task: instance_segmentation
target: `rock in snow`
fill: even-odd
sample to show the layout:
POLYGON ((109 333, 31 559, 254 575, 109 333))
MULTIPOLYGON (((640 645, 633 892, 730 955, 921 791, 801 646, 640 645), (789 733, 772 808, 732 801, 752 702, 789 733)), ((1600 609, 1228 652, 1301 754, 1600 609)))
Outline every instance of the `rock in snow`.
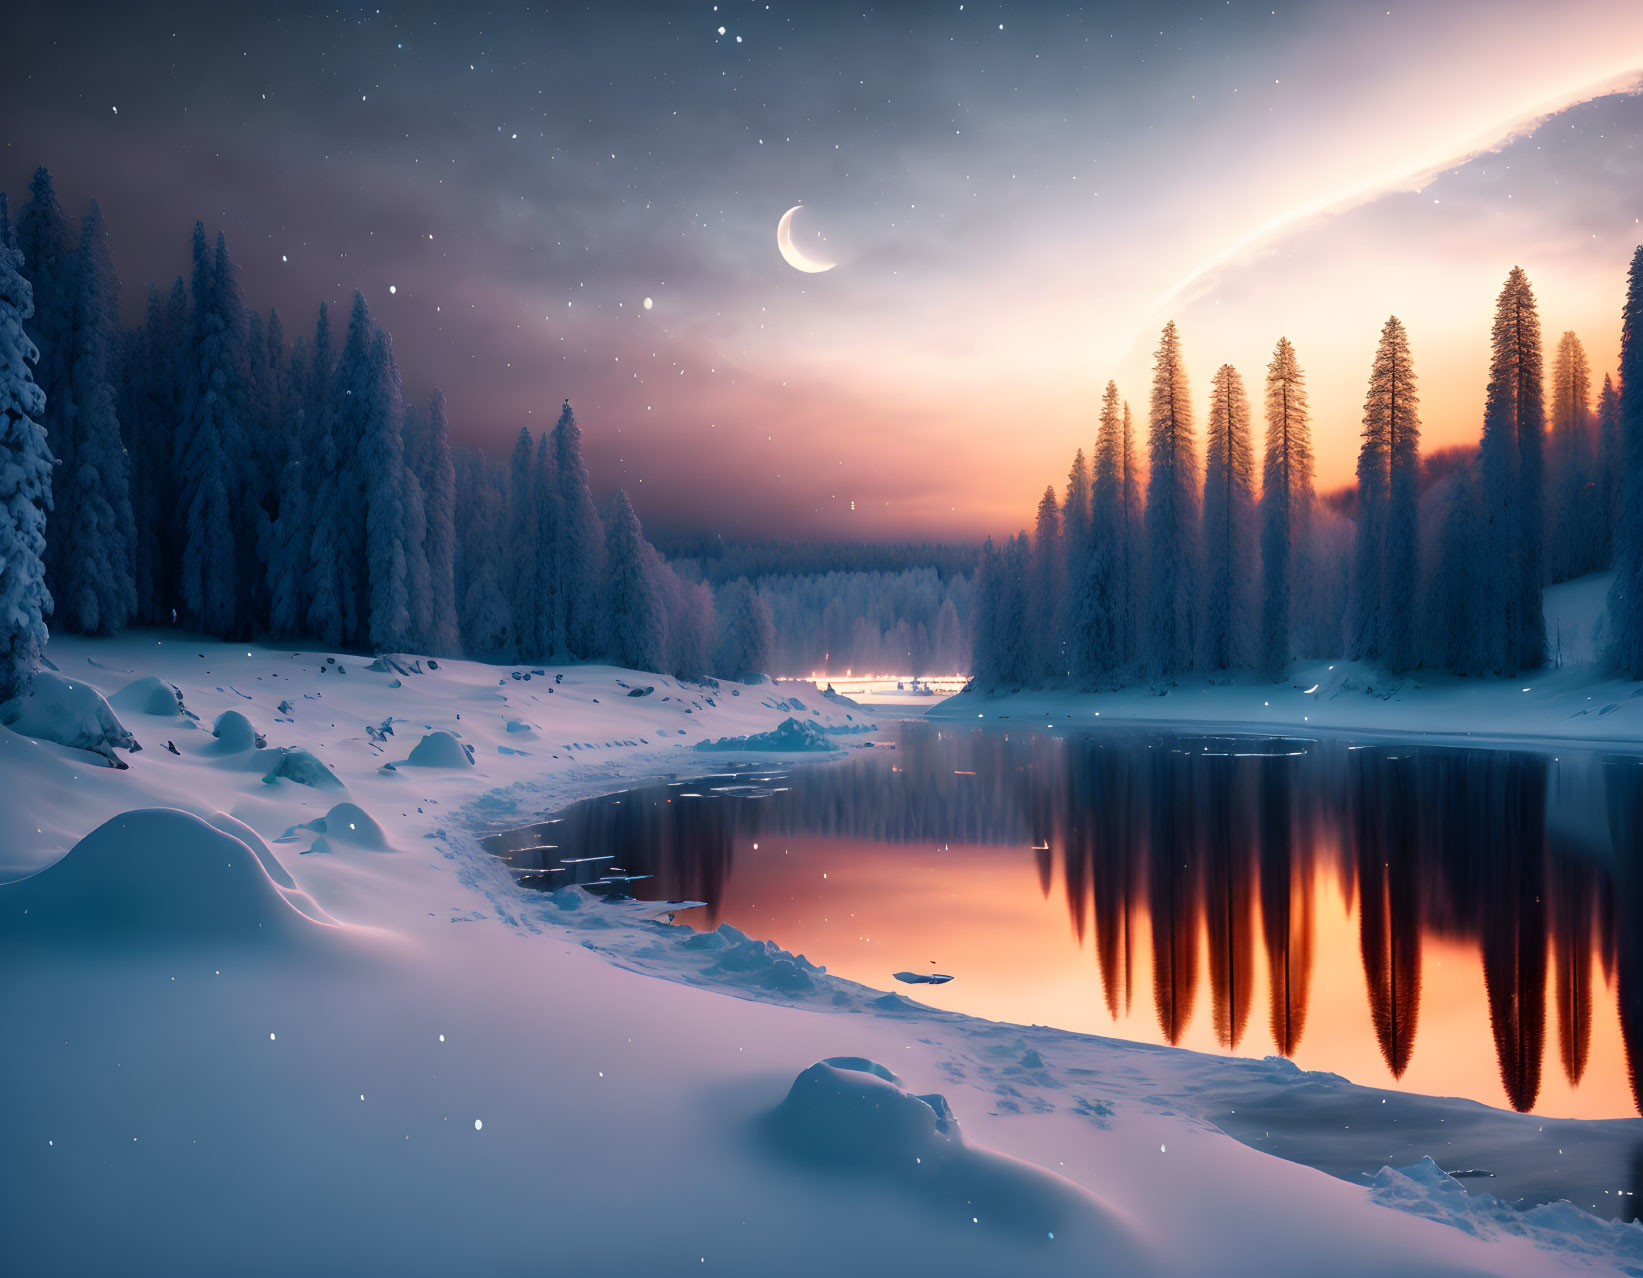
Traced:
POLYGON ((0 722, 19 734, 94 753, 118 769, 127 765, 115 755, 115 749, 134 751, 140 748, 99 692, 88 685, 42 669, 35 677, 28 693, 0 706, 0 722))

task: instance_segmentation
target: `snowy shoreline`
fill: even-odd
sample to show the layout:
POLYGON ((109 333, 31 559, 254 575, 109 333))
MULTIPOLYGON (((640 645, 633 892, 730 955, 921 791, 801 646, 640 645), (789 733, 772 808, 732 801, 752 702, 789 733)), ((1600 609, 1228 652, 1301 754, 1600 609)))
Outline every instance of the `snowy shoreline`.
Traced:
POLYGON ((84 751, 0 731, 7 804, 0 816, 0 880, 53 870, 0 888, 0 951, 19 978, 0 988, 0 1014, 21 1049, 1 1067, 0 1147, 19 1187, 0 1204, 0 1258, 9 1272, 292 1272, 323 1248, 322 1272, 540 1269, 545 1241, 567 1273, 880 1272, 914 1265, 949 1273, 1084 1272, 1096 1246, 1123 1272, 1539 1273, 1643 1270, 1643 1230, 1554 1205, 1516 1213, 1419 1164, 1499 1169, 1488 1185, 1509 1200, 1573 1194, 1603 1212, 1598 1186, 1624 1185, 1643 1120, 1548 1120, 1464 1102, 1377 1092, 1279 1061, 1228 1058, 963 1017, 830 977, 763 940, 656 925, 650 908, 519 889, 478 838, 655 776, 704 776, 744 756, 691 751, 696 740, 767 732, 792 715, 855 727, 862 711, 771 685, 712 690, 599 666, 525 673, 455 661, 409 676, 326 655, 142 633, 127 639, 53 641, 60 679, 85 682, 124 707, 131 686, 150 677, 180 692, 186 711, 117 710, 142 747, 119 772, 84 751), (123 939, 89 949, 50 921, 82 910, 90 891, 132 909, 123 939), (339 790, 262 779, 282 747, 306 748, 335 774, 339 790), (252 930, 219 935, 225 901, 199 874, 226 857, 252 930), (472 764, 407 765, 419 736, 458 732, 472 764), (1330 1132, 1391 1119, 1403 1142, 1345 1147, 1330 1132), (813 1112, 835 1143, 822 1167, 792 1138, 813 1112), (1235 1140, 1223 1132, 1264 1104, 1288 1117, 1235 1140), (99 1200, 85 1229, 83 1186, 114 1173, 126 1188, 99 1200), (27 927, 5 911, 32 881, 27 927), (611 1139, 612 1131, 644 1132, 644 1151, 611 1139), (182 934, 143 922, 163 906, 182 934), (620 1228, 637 1208, 648 1227, 620 1228))

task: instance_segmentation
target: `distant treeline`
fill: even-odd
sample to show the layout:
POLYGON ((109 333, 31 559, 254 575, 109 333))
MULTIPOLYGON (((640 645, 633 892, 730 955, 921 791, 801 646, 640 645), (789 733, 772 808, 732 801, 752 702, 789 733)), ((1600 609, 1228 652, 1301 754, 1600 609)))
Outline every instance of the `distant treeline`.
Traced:
POLYGON ((1556 345, 1548 391, 1536 300, 1525 272, 1513 268, 1497 301, 1480 443, 1421 457, 1417 382, 1408 334, 1396 316, 1386 321, 1370 371, 1355 485, 1321 499, 1314 491, 1310 412, 1298 354, 1280 338, 1264 376, 1265 438, 1258 482, 1248 394, 1239 370, 1224 364, 1214 374, 1202 457, 1177 326, 1166 324, 1155 359, 1143 464, 1129 406, 1108 382, 1091 462, 1077 452, 1063 497, 1046 488, 1032 530, 983 548, 977 587, 974 675, 982 688, 1114 686, 1145 679, 1166 683, 1188 673, 1256 669, 1277 680, 1297 657, 1361 659, 1400 673, 1427 666, 1470 675, 1508 675, 1542 666, 1548 655, 1543 586, 1614 565, 1603 647, 1616 668, 1643 679, 1643 250, 1633 258, 1623 311, 1619 376, 1605 375, 1593 405, 1592 373, 1579 336, 1566 331, 1556 345))
POLYGON ((194 226, 192 280, 149 291, 145 322, 126 332, 118 325, 119 284, 97 203, 76 225, 63 213, 46 170, 38 170, 14 229, 0 193, 0 702, 23 689, 53 626, 81 634, 113 635, 129 624, 178 625, 206 634, 517 661, 604 660, 691 677, 765 672, 772 656, 769 610, 748 582, 728 579, 718 592, 678 577, 646 540, 626 495, 618 492, 602 518, 591 496, 578 425, 567 401, 554 428, 535 440, 522 430, 510 463, 452 456, 442 394, 408 405, 390 339, 356 292, 344 333, 335 335, 323 304, 312 333, 287 342, 279 317, 247 307, 224 237, 194 226))

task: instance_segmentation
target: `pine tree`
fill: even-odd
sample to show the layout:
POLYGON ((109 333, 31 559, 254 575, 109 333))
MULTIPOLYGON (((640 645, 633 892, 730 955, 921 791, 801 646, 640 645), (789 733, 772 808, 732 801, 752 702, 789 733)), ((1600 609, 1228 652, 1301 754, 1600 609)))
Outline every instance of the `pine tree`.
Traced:
MULTIPOLYGON (((565 524, 556 457, 550 432, 545 432, 537 441, 532 482, 533 499, 536 503, 535 538, 532 561, 537 577, 535 599, 537 611, 532 632, 543 656, 566 661, 571 656, 567 644, 567 587, 561 575, 564 569, 563 541, 565 524)), ((597 639, 603 641, 604 633, 602 617, 597 639)), ((591 657, 598 651, 596 646, 581 655, 591 657)))
POLYGON ((1093 592, 1091 579, 1093 563, 1091 473, 1083 451, 1079 449, 1069 470, 1066 492, 1062 508, 1062 519, 1066 561, 1065 602, 1062 612, 1062 643, 1068 672, 1077 683, 1087 681, 1096 669, 1090 645, 1095 625, 1093 592))
POLYGON ((1584 347, 1575 333, 1567 330, 1559 341, 1554 363, 1552 420, 1549 427, 1548 490, 1553 496, 1548 514, 1546 546, 1548 579, 1556 583, 1593 571, 1602 566, 1601 508, 1594 498, 1594 443, 1590 412, 1590 370, 1584 347))
POLYGON ((403 442, 403 390, 387 335, 372 325, 368 380, 363 388, 365 403, 359 407, 363 418, 358 455, 365 497, 366 575, 369 592, 369 643, 377 649, 406 650, 416 645, 417 631, 413 596, 418 585, 413 560, 421 554, 420 499, 405 469, 403 442))
POLYGON ((713 661, 715 672, 722 677, 733 679, 755 678, 769 672, 774 646, 773 624, 769 607, 746 578, 742 577, 725 585, 719 594, 717 604, 720 632, 716 643, 713 661))
POLYGON ((1077 593, 1087 626, 1086 653, 1087 676, 1108 677, 1129 658, 1130 598, 1126 583, 1125 496, 1126 440, 1123 407, 1115 382, 1106 383, 1098 423, 1092 491, 1092 508, 1088 558, 1077 593))
POLYGON ((1304 599, 1298 599, 1304 578, 1301 566, 1308 562, 1313 511, 1313 458, 1305 378, 1289 339, 1280 338, 1268 367, 1266 385, 1266 428, 1261 501, 1259 511, 1263 582, 1259 661, 1264 672, 1278 680, 1296 654, 1297 611, 1304 608, 1304 599))
POLYGON ((995 641, 998 630, 998 614, 1002 601, 1001 568, 999 554, 992 537, 988 536, 984 541, 978 561, 975 580, 976 598, 972 627, 972 682, 982 690, 990 691, 1002 687, 1001 653, 995 641))
POLYGON ((82 634, 115 634, 121 629, 137 607, 132 562, 134 533, 127 457, 116 412, 116 380, 119 376, 118 286, 100 210, 94 200, 85 219, 73 280, 68 377, 76 412, 65 425, 66 458, 54 481, 54 512, 47 525, 48 544, 57 541, 56 578, 48 577, 58 627, 82 634))
POLYGON ((358 457, 371 412, 370 389, 377 373, 373 366, 374 329, 363 296, 356 293, 342 350, 333 366, 319 345, 330 346, 328 317, 322 315, 326 331, 316 334, 317 375, 323 373, 324 402, 321 412, 311 519, 309 625, 324 644, 364 645, 369 641, 369 577, 364 479, 358 457))
POLYGON ((1542 601, 1543 567, 1543 461, 1544 409, 1540 331, 1534 296, 1524 271, 1514 266, 1499 297, 1492 335, 1493 350, 1480 457, 1480 518, 1484 648, 1479 665, 1492 673, 1507 674, 1541 665, 1545 656, 1545 628, 1542 601))
POLYGON ((1598 405, 1597 515, 1598 565, 1606 567, 1614 563, 1616 540, 1621 508, 1622 481, 1625 468, 1623 443, 1620 430, 1620 396, 1614 387, 1610 376, 1606 373, 1598 405))
POLYGON ((423 495, 426 527, 426 555, 430 586, 429 600, 430 628, 426 641, 429 649, 439 655, 456 655, 460 652, 455 599, 455 554, 457 537, 455 519, 455 479, 450 446, 445 395, 435 389, 419 417, 411 463, 423 495))
MULTIPOLYGON (((74 466, 74 423, 76 414, 72 373, 73 358, 72 341, 76 287, 76 257, 72 227, 58 200, 48 170, 37 168, 30 185, 30 196, 19 217, 16 229, 17 246, 22 255, 21 273, 33 289, 33 316, 25 322, 25 332, 40 353, 33 377, 46 399, 40 421, 59 469, 74 466)), ((60 582, 70 548, 67 538, 60 538, 49 526, 44 556, 48 589, 60 582)), ((55 502, 47 526, 58 524, 67 514, 55 502)))
POLYGON ((555 538, 555 578, 563 610, 562 621, 556 614, 554 631, 549 637, 556 651, 579 657, 593 656, 597 642, 600 611, 598 587, 604 538, 593 499, 582 449, 582 434, 567 398, 551 435, 559 495, 558 511, 561 522, 555 538))
POLYGON ((1145 580, 1144 510, 1132 412, 1128 401, 1123 401, 1118 456, 1118 484, 1119 512, 1115 530, 1117 572, 1113 586, 1117 621, 1115 628, 1117 665, 1126 666, 1139 656, 1145 580))
POLYGON ((1616 572, 1608 604, 1610 660, 1632 679, 1643 679, 1643 246, 1637 247, 1628 274, 1628 289, 1622 317, 1618 422, 1623 452, 1623 475, 1615 558, 1616 572))
POLYGON ((456 587, 460 605, 460 631, 464 653, 477 658, 495 658, 505 654, 513 643, 511 614, 503 584, 502 562, 503 550, 501 519, 508 504, 500 467, 482 456, 469 454, 456 459, 456 524, 460 531, 456 571, 456 587))
POLYGON ((1067 669, 1062 638, 1062 613, 1065 590, 1065 549, 1062 538, 1060 509, 1053 487, 1046 487, 1038 507, 1033 541, 1029 611, 1021 620, 1035 641, 1030 661, 1033 683, 1041 683, 1066 676, 1067 669))
POLYGON ((612 503, 610 524, 606 532, 606 557, 604 628, 604 649, 613 664, 641 670, 660 670, 663 663, 665 640, 663 611, 657 587, 647 566, 645 544, 640 523, 625 492, 619 489, 612 503))
POLYGON ((534 458, 533 442, 527 428, 521 427, 509 467, 508 530, 504 559, 507 573, 506 591, 514 627, 514 652, 520 660, 537 660, 548 656, 548 645, 541 628, 540 513, 538 467, 534 458))
POLYGON ((184 385, 184 402, 174 450, 176 491, 182 518, 178 572, 179 601, 188 623, 208 633, 226 635, 236 631, 240 551, 236 541, 237 503, 241 497, 240 420, 243 338, 237 281, 219 271, 226 254, 209 252, 202 223, 196 223, 193 239, 193 320, 184 385))
POLYGON ((1395 315, 1385 322, 1371 371, 1357 472, 1358 482, 1354 566, 1348 624, 1349 653, 1356 659, 1380 660, 1395 672, 1410 669, 1417 659, 1413 611, 1401 602, 1414 598, 1419 585, 1418 527, 1419 429, 1416 383, 1405 327, 1395 315))
POLYGON ((1253 656, 1255 626, 1252 590, 1256 572, 1253 478, 1254 471, 1249 404, 1241 376, 1231 364, 1222 364, 1215 374, 1207 429, 1202 531, 1204 558, 1203 599, 1199 628, 1200 660, 1206 670, 1246 668, 1253 656))
POLYGON ((30 373, 40 354, 23 327, 32 316, 33 303, 31 285, 21 276, 22 255, 9 245, 9 230, 0 234, 0 704, 25 692, 47 640, 46 620, 52 608, 43 561, 47 513, 50 509, 53 461, 40 420, 44 414, 44 395, 30 373))
POLYGON ((1195 645, 1193 625, 1198 574, 1197 547, 1199 532, 1199 481, 1189 387, 1174 321, 1166 324, 1155 360, 1149 435, 1150 468, 1146 505, 1146 533, 1148 553, 1147 659, 1154 676, 1168 679, 1190 668, 1195 645))

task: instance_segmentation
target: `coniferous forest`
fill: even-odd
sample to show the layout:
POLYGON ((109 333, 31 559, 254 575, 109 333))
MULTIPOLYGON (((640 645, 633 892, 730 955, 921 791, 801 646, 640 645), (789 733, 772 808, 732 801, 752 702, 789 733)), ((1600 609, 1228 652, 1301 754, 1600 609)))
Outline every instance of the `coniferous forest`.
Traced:
POLYGON ((681 577, 649 543, 625 494, 618 492, 602 517, 592 496, 579 425, 567 399, 551 431, 520 434, 507 461, 451 448, 444 396, 407 397, 390 338, 357 292, 346 318, 319 305, 311 331, 288 339, 280 316, 248 304, 224 238, 193 228, 191 278, 149 289, 143 323, 123 330, 119 317, 120 284, 97 203, 76 221, 61 207, 48 172, 40 168, 14 221, 0 193, 0 701, 17 694, 45 645, 47 629, 110 636, 131 625, 170 626, 232 639, 308 640, 346 649, 426 652, 500 661, 601 660, 693 678, 758 674, 771 668, 773 639, 769 607, 745 579, 713 586, 681 577))
POLYGON ((1157 349, 1144 439, 1116 385, 1108 382, 1100 410, 1092 461, 1077 452, 1062 496, 1046 487, 1031 530, 983 547, 976 592, 973 671, 978 686, 991 690, 1057 685, 1092 689, 1254 668, 1277 681, 1297 658, 1364 660, 1399 675, 1424 668, 1476 676, 1518 674, 1556 660, 1559 637, 1546 633, 1543 587, 1611 567, 1615 572, 1601 648, 1616 671, 1643 679, 1643 251, 1640 246, 1631 264, 1622 312, 1620 368, 1597 387, 1580 337, 1567 331, 1547 350, 1529 277, 1513 267, 1497 299, 1479 444, 1422 455, 1418 375, 1410 336, 1396 315, 1386 320, 1369 369, 1355 486, 1334 495, 1315 491, 1310 414, 1302 358, 1289 339, 1280 337, 1256 391, 1264 408, 1264 441, 1257 464, 1250 391, 1238 369, 1222 364, 1213 377, 1202 455, 1179 331, 1167 323, 1157 349))

